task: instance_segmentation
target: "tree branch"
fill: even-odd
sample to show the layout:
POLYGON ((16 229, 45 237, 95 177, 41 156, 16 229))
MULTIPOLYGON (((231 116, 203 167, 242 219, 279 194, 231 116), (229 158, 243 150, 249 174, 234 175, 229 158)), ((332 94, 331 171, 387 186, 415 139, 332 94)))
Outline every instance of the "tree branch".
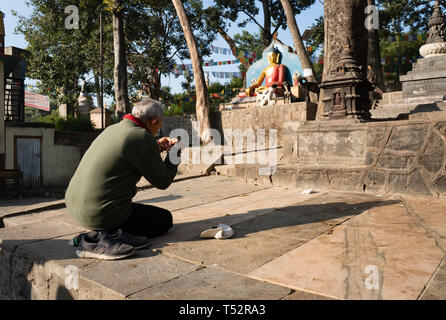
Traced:
POLYGON ((250 14, 244 10, 241 11, 246 14, 249 18, 263 30, 264 30, 264 27, 258 23, 254 17, 250 14))
MULTIPOLYGON (((234 41, 223 29, 219 27, 217 30, 218 32, 228 44, 231 49, 231 50, 236 57, 237 57, 238 59, 237 54, 238 49, 234 41)), ((249 68, 249 62, 246 62, 246 60, 242 61, 239 61, 247 68, 249 68)))

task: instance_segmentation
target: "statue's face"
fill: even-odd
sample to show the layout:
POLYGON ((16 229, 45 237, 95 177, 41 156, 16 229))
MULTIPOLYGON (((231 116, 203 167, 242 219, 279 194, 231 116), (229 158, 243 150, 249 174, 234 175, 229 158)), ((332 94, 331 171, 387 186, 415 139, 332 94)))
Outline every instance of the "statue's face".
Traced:
POLYGON ((271 64, 277 64, 279 62, 280 54, 275 52, 270 52, 268 55, 268 62, 271 64))

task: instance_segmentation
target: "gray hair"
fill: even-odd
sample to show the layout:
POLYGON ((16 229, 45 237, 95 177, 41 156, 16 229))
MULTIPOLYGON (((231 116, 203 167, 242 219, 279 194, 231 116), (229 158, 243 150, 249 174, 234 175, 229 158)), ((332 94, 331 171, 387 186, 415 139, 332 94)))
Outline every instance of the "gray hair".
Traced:
POLYGON ((162 104, 158 101, 149 98, 145 98, 134 106, 132 110, 132 115, 138 118, 144 117, 148 120, 156 119, 163 120, 164 116, 164 110, 162 104))

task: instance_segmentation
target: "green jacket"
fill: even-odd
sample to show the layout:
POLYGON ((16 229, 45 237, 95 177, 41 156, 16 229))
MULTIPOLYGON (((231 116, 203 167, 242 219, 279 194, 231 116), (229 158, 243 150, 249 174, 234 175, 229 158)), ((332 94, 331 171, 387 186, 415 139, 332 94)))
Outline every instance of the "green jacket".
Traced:
POLYGON ((131 211, 132 199, 137 191, 136 185, 143 175, 155 188, 164 189, 169 187, 177 172, 177 167, 170 162, 167 156, 164 162, 161 157, 161 153, 156 140, 150 132, 128 119, 124 119, 120 123, 110 126, 96 138, 83 157, 76 171, 69 184, 65 197, 67 208, 74 219, 81 225, 92 230, 105 230, 115 228, 127 220, 131 211))

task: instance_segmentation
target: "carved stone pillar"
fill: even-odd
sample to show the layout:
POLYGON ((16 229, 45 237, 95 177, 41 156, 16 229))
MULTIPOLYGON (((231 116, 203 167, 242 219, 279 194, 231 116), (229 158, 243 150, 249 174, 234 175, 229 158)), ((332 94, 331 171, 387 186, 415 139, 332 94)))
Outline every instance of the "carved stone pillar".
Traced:
POLYGON ((368 38, 368 33, 365 25, 367 0, 325 0, 324 8, 325 32, 325 43, 324 70, 321 88, 321 96, 318 113, 318 119, 369 119, 369 106, 368 91, 371 89, 366 79, 366 73, 368 38))

